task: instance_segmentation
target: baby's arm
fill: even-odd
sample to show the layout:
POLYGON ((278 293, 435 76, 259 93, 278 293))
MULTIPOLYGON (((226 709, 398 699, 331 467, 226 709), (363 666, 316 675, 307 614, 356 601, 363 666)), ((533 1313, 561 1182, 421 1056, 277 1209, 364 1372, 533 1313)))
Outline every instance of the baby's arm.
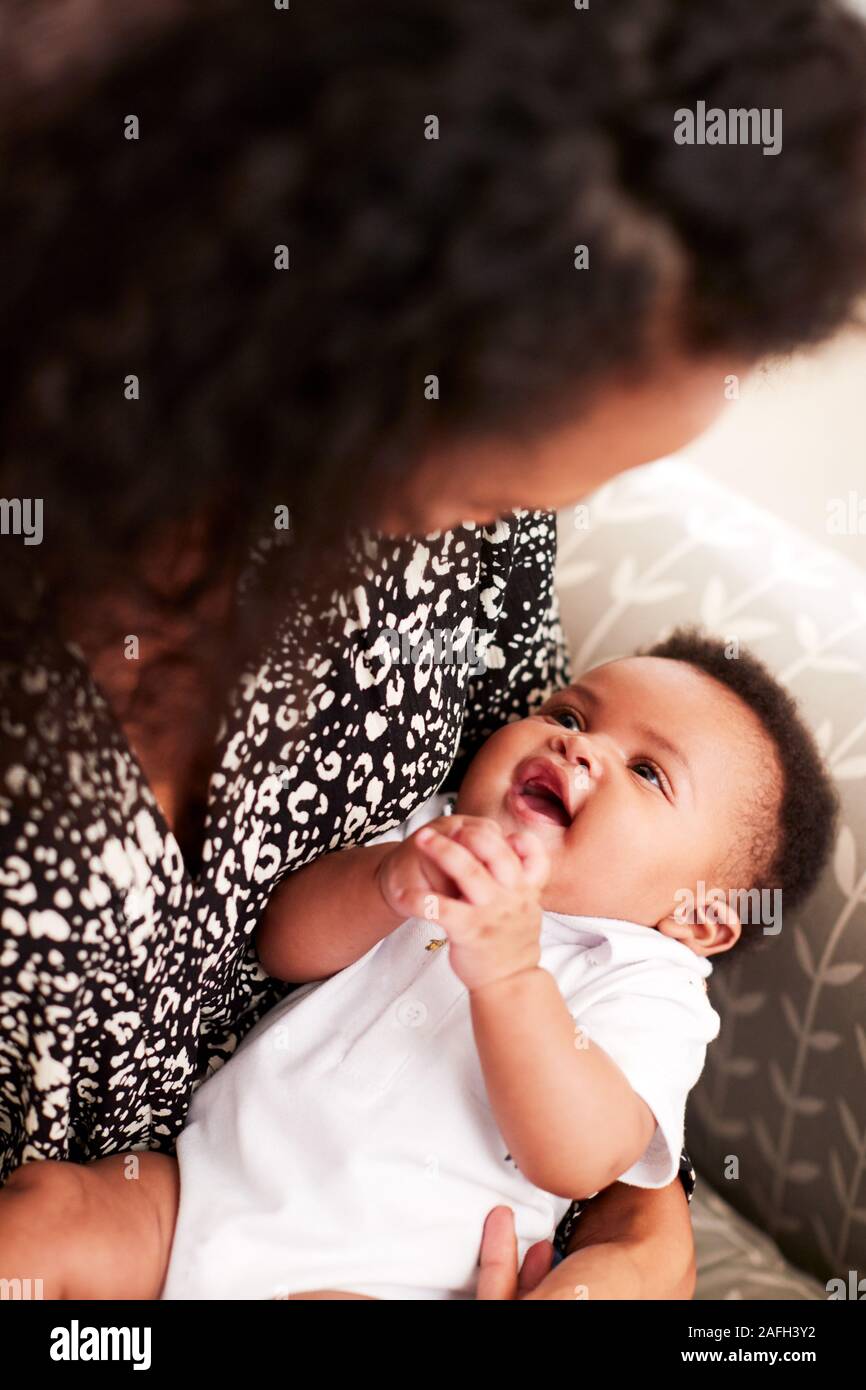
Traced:
POLYGON ((639 1159, 652 1138, 657 1122, 645 1101, 635 1093, 624 1074, 602 1048, 593 1044, 578 1030, 552 975, 541 967, 471 991, 470 998, 474 1031, 490 1103, 517 1167, 538 1187, 561 1196, 589 1196, 607 1187, 639 1159))
MULTIPOLYGON (((256 938, 258 957, 269 975, 295 984, 327 978, 350 965, 412 915, 420 915, 426 894, 454 886, 418 851, 413 835, 408 840, 336 851, 289 875, 272 896, 256 938)), ((447 817, 431 824, 448 828, 455 818, 447 817)))
POLYGON ((587 1196, 605 1187, 638 1160, 653 1136, 656 1118, 611 1058, 579 1032, 552 975, 539 966, 540 890, 547 872, 546 854, 537 838, 526 834, 505 839, 497 825, 475 821, 452 838, 418 832, 419 848, 460 888, 460 900, 441 899, 439 921, 449 938, 450 962, 469 990, 474 1033, 491 1106, 515 1164, 536 1186, 561 1196, 587 1196))
POLYGON ((329 977, 361 957, 405 919, 394 912, 384 899, 379 884, 379 868, 395 846, 389 843, 381 846, 352 848, 336 851, 289 875, 272 896, 257 932, 256 947, 261 964, 270 976, 296 984, 329 977))

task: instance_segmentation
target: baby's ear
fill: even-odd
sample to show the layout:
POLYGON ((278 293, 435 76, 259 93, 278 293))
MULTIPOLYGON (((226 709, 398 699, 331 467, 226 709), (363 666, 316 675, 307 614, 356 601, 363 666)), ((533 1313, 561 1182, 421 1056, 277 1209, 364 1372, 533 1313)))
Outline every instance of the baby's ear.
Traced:
POLYGON ((687 890, 676 893, 677 903, 672 912, 657 923, 657 928, 662 934, 680 941, 699 955, 708 956, 730 950, 740 938, 742 930, 738 912, 722 889, 712 889, 696 895, 687 890))

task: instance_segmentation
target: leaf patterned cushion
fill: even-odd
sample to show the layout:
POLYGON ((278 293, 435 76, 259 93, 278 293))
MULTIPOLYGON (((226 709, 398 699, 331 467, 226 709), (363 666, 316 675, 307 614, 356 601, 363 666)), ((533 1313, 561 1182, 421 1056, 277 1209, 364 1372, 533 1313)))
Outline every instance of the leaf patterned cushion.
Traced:
POLYGON ((697 1269, 696 1300, 768 1300, 805 1301, 826 1300, 828 1296, 825 1286, 784 1258, 775 1242, 757 1227, 742 1217, 705 1182, 699 1182, 691 1207, 691 1213, 697 1253, 697 1269))
POLYGON ((843 806, 834 859, 809 903, 740 963, 732 956, 711 980, 711 995, 723 1025, 689 1105, 687 1145, 702 1179, 776 1241, 791 1260, 821 1281, 866 1271, 866 652, 866 572, 680 462, 665 461, 622 475, 561 517, 558 580, 563 623, 572 651, 575 673, 655 640, 680 623, 698 623, 721 637, 747 645, 772 668, 800 702, 835 776, 843 806))

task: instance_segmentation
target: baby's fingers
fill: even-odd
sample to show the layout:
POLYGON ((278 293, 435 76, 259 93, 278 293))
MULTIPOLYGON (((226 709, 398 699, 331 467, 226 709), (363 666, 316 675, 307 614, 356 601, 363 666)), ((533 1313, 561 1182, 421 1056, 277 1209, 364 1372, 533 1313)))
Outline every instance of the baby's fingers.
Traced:
POLYGON ((476 906, 487 905, 494 897, 498 887, 486 868, 474 855, 455 840, 442 835, 428 827, 417 832, 415 839, 420 853, 430 860, 457 885, 465 901, 476 906))
POLYGON ((503 888, 519 887, 524 875, 521 861, 496 823, 467 817, 452 837, 471 852, 488 870, 495 881, 503 888))
POLYGON ((526 880, 537 887, 544 887, 550 873, 550 857, 545 847, 537 836, 526 833, 516 833, 508 836, 508 842, 521 860, 526 880))

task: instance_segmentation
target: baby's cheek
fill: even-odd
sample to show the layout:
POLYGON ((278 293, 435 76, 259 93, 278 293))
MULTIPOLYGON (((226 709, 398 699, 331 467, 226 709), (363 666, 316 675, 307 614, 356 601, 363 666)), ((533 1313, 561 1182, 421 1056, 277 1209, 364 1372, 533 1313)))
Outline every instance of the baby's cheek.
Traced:
POLYGON ((504 725, 486 741, 473 763, 473 767, 480 763, 488 772, 514 768, 519 760, 535 748, 536 740, 530 737, 533 727, 531 721, 523 720, 504 725))
POLYGON ((503 783, 507 786, 510 781, 510 772, 519 760, 519 755, 511 756, 507 728, 489 738, 476 755, 466 772, 458 797, 458 811, 467 814, 481 814, 476 808, 480 803, 492 800, 503 783), (474 808, 468 809, 470 800, 474 808))
POLYGON ((542 905, 546 910, 563 912, 567 914, 578 915, 586 910, 582 905, 587 899, 588 889, 591 893, 591 885, 587 884, 586 877, 575 857, 551 851, 551 871, 546 885, 541 895, 542 905))

